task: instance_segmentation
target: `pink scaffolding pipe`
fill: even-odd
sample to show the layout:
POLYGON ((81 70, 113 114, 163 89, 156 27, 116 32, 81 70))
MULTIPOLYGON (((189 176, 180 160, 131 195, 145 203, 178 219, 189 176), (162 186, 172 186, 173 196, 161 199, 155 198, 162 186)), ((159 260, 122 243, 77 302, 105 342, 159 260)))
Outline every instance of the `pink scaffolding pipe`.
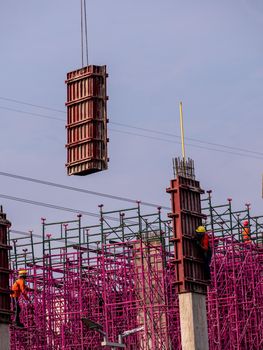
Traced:
MULTIPOLYGON (((45 266, 33 266, 28 268, 30 285, 34 287, 34 291, 31 295, 32 303, 23 302, 22 321, 25 325, 25 331, 11 327, 11 350, 34 349, 101 349, 101 335, 86 328, 81 319, 86 317, 102 325, 110 341, 117 341, 119 333, 144 325, 144 330, 129 336, 124 341, 127 349, 170 349, 180 349, 180 331, 177 296, 174 292, 173 279, 173 265, 166 253, 158 242, 145 243, 141 240, 120 244, 108 244, 97 254, 93 253, 88 259, 81 251, 50 256, 45 257, 45 266)), ((221 238, 216 241, 211 269, 212 273, 212 282, 207 295, 207 308, 210 350, 238 349, 263 349, 263 279, 262 281, 263 249, 262 244, 258 245, 236 242, 228 238, 221 238)))

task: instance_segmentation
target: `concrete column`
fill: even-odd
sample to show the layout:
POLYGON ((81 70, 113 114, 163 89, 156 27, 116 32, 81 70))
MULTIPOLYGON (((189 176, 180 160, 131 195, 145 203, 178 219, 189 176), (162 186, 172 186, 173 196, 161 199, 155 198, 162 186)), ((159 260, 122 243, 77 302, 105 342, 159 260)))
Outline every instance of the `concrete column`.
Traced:
POLYGON ((0 350, 9 350, 10 348, 10 340, 9 329, 9 325, 7 324, 0 324, 0 350))
POLYGON ((206 306, 206 295, 188 292, 179 294, 179 302, 180 320, 181 332, 182 350, 209 350, 208 339, 207 321, 206 306))

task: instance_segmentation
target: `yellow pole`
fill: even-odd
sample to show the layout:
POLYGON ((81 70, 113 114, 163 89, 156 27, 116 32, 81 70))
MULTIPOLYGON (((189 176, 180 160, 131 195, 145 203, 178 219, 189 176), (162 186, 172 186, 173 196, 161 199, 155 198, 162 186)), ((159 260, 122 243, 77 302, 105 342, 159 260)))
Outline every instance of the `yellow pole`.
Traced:
POLYGON ((182 103, 181 101, 179 106, 180 112, 180 121, 181 135, 181 139, 182 151, 183 161, 185 161, 185 152, 184 135, 184 131, 183 118, 182 103))

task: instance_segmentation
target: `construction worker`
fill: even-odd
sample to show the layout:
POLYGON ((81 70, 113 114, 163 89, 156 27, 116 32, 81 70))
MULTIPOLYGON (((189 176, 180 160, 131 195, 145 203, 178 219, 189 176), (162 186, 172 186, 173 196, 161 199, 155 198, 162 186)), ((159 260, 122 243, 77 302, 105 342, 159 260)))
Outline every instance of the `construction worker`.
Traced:
POLYGON ((19 270, 18 274, 19 276, 14 283, 12 287, 12 293, 11 295, 15 312, 15 325, 18 327, 22 328, 25 326, 21 323, 20 319, 20 315, 21 309, 19 299, 20 301, 21 296, 23 296, 26 300, 30 301, 28 297, 27 292, 29 289, 26 285, 25 281, 27 277, 27 270, 19 270))
POLYGON ((243 226, 244 228, 242 232, 243 242, 246 243, 251 243, 250 228, 249 222, 250 221, 246 220, 243 222, 243 226))
POLYGON ((195 240, 197 245, 200 249, 203 255, 204 261, 204 271, 205 279, 207 280, 211 280, 210 267, 211 260, 212 256, 212 250, 210 246, 209 239, 209 237, 204 226, 198 226, 196 229, 195 240))

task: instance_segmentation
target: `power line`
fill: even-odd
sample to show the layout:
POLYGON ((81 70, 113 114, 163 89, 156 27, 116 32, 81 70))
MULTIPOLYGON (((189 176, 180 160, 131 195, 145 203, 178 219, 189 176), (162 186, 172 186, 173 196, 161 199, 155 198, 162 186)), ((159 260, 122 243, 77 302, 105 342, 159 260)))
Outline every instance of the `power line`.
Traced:
MULTIPOLYGON (((66 207, 64 207, 48 203, 36 201, 28 199, 1 194, 0 193, 0 198, 1 198, 18 202, 20 202, 37 206, 39 206, 69 212, 77 214, 99 218, 100 218, 100 214, 95 213, 66 207)), ((106 219, 119 222, 119 219, 111 216, 103 215, 104 219, 106 219)))
MULTIPOLYGON (((245 154, 234 152, 217 149, 207 147, 203 147, 203 146, 186 143, 186 145, 191 147, 208 150, 218 152, 236 155, 243 157, 245 157, 263 160, 263 157, 259 157, 257 156, 245 154)), ((181 144, 181 142, 172 140, 169 140, 152 136, 147 135, 143 135, 126 131, 122 131, 114 129, 109 129, 112 131, 126 134, 131 135, 143 137, 150 139, 158 140, 167 142, 172 143, 181 144)), ((263 152, 262 155, 263 156, 263 152)))
POLYGON ((12 111, 23 114, 33 116, 35 116, 47 119, 56 120, 65 122, 65 120, 61 118, 54 117, 41 114, 28 112, 24 111, 11 108, 0 106, 0 109, 11 111, 12 111))
POLYGON ((1 96, 0 95, 0 99, 6 101, 13 102, 15 103, 24 105, 38 108, 51 111, 58 112, 64 114, 67 112, 60 110, 49 107, 44 106, 35 104, 29 103, 22 101, 14 99, 8 98, 1 96))
MULTIPOLYGON (((263 156, 263 153, 246 149, 235 147, 225 145, 221 144, 204 141, 197 139, 193 138, 185 137, 185 139, 196 142, 204 144, 206 144, 221 147, 240 151, 249 153, 261 155, 263 156)), ((167 136, 174 138, 178 138, 180 139, 182 138, 178 135, 161 131, 159 131, 151 129, 139 127, 134 126, 126 124, 114 122, 111 122, 111 124, 115 124, 114 125, 126 127, 138 130, 150 132, 162 135, 167 136)))
MULTIPOLYGON (((31 237, 32 234, 32 237, 38 238, 42 239, 44 237, 41 235, 35 234, 32 232, 27 232, 16 230, 11 229, 9 232, 15 234, 25 236, 25 237, 18 238, 19 239, 27 239, 31 237)), ((65 238, 55 237, 51 237, 53 238, 57 241, 60 241, 65 242, 65 238)), ((71 244, 76 244, 76 242, 72 241, 67 239, 67 242, 71 244)), ((15 238, 11 238, 11 240, 15 240, 18 237, 13 237, 15 238)), ((35 245, 35 242, 33 242, 33 245, 35 245)), ((38 243, 40 243, 39 241, 38 243)))
MULTIPOLYGON (((245 154, 217 149, 214 148, 204 147, 197 145, 187 143, 185 144, 191 147, 197 148, 224 153, 229 154, 236 155, 244 157, 258 159, 262 160, 263 158, 255 156, 252 155, 253 154, 258 155, 262 155, 263 157, 263 153, 259 152, 242 149, 218 144, 213 144, 228 149, 233 149, 239 150, 243 152, 251 153, 251 155, 245 154)), ((180 143, 179 141, 164 139, 165 138, 160 138, 153 136, 139 134, 126 131, 109 128, 110 131, 137 136, 150 139, 167 142, 179 144, 180 143)), ((61 118, 54 117, 41 114, 33 113, 19 110, 0 106, 0 109, 17 112, 22 114, 35 116, 47 119, 53 119, 58 121, 65 122, 65 120, 61 118)), ((146 131, 148 129, 133 127, 131 128, 137 129, 141 129, 146 131)), ((204 141, 192 139, 198 142, 206 144, 204 141)), ((153 131, 156 133, 163 134, 163 132, 153 131)), ((110 124, 120 124, 118 123, 110 122, 112 123, 110 124)), ((178 136, 171 134, 174 137, 178 137, 178 136)), ((207 144, 211 144, 212 146, 212 143, 207 143, 207 144)), ((126 127, 130 127, 132 126, 128 126, 126 127)), ((148 131, 150 130, 149 128, 148 131)))
MULTIPOLYGON (((33 205, 38 206, 69 212, 86 216, 96 217, 97 218, 101 218, 101 215, 96 213, 80 210, 67 207, 64 207, 48 203, 37 201, 32 200, 19 197, 16 197, 3 194, 0 194, 0 198, 1 198, 14 201, 33 205)), ((106 219, 111 221, 120 222, 120 218, 110 216, 103 214, 103 219, 105 220, 106 219)), ((127 222, 134 224, 136 224, 136 222, 135 221, 127 220, 127 222)), ((113 231, 114 233, 114 228, 113 231)))
MULTIPOLYGON (((253 154, 262 155, 263 157, 263 153, 242 148, 225 145, 222 144, 205 141, 193 138, 190 138, 186 137, 185 139, 196 142, 210 145, 239 151, 253 154)), ((152 129, 139 127, 127 124, 109 121, 113 125, 130 128, 147 132, 155 133, 158 134, 174 138, 179 138, 180 140, 180 136, 175 134, 170 133, 152 129)), ((66 112, 61 110, 59 110, 52 108, 34 104, 28 103, 14 99, 12 99, 0 96, 0 99, 16 103, 30 106, 57 112, 61 113, 66 114, 66 112)), ((32 113, 28 113, 24 111, 14 110, 10 108, 0 107, 2 109, 6 109, 11 111, 15 111, 19 113, 29 114, 32 115, 36 115, 40 117, 64 121, 64 119, 36 114, 32 113)), ((213 149, 208 149, 211 150, 215 150, 213 149)))
MULTIPOLYGON (((17 174, 13 174, 5 172, 0 171, 0 176, 3 176, 21 180, 32 182, 59 188, 73 191, 83 193, 94 195, 106 198, 123 201, 135 204, 136 203, 138 203, 138 201, 130 198, 113 195, 84 189, 70 186, 52 182, 34 178, 23 176, 17 174)), ((140 201, 141 204, 146 206, 155 207, 153 208, 161 207, 167 210, 171 210, 171 208, 143 201, 140 201)))
MULTIPOLYGON (((38 238, 42 238, 42 235, 40 235, 29 232, 20 231, 11 229, 11 230, 8 231, 11 233, 13 233, 26 236, 25 238, 29 238, 31 235, 32 233, 32 236, 38 238)), ((14 239, 13 237, 12 239, 14 239)))
POLYGON ((44 207, 54 209, 65 211, 73 213, 80 214, 88 216, 96 217, 100 217, 100 215, 98 214, 86 211, 74 209, 72 208, 64 207, 48 203, 41 202, 28 199, 11 196, 3 194, 0 194, 0 198, 11 200, 15 201, 44 207))

